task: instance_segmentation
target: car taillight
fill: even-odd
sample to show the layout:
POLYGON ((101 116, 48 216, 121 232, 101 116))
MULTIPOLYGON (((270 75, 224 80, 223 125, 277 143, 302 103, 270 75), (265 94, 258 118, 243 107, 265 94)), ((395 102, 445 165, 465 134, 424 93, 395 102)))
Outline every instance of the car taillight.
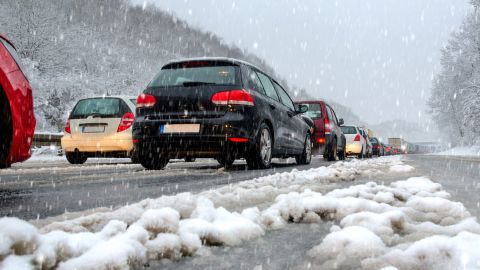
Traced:
POLYGON ((66 123, 66 125, 64 131, 69 134, 71 134, 70 119, 68 119, 66 123))
POLYGON ((331 128, 329 119, 327 118, 324 119, 325 131, 326 133, 330 133, 331 132, 331 128))
POLYGON ((322 144, 323 144, 327 141, 326 140, 325 138, 318 138, 317 141, 317 143, 322 144))
POLYGON ((211 98, 212 103, 216 105, 237 105, 250 106, 254 106, 254 102, 253 98, 251 94, 245 90, 232 90, 230 91, 226 91, 215 93, 211 98))
POLYGON ((121 132, 128 129, 129 128, 133 125, 135 118, 133 113, 129 112, 127 113, 125 113, 122 117, 119 125, 117 129, 117 132, 121 132))
POLYGON ((142 94, 138 96, 137 101, 136 107, 139 108, 149 108, 154 106, 156 102, 156 97, 152 95, 146 94, 142 94))
POLYGON ((354 137, 354 141, 358 141, 359 143, 361 136, 360 138, 360 134, 357 134, 355 138, 354 137))
POLYGON ((248 138, 241 138, 237 137, 233 137, 228 139, 231 140, 229 141, 236 143, 244 143, 248 142, 248 138))

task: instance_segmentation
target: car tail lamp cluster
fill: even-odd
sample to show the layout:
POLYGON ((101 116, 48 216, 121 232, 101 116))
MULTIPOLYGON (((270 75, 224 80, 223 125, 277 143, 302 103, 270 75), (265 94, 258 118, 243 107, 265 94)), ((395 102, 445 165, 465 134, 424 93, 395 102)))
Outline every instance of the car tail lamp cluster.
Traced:
POLYGON ((251 94, 245 90, 232 90, 230 91, 224 91, 216 93, 211 97, 211 101, 216 105, 226 106, 227 105, 237 105, 250 106, 254 106, 254 102, 253 98, 251 94))
POLYGON ((330 133, 331 131, 331 127, 330 122, 328 118, 325 118, 324 122, 325 126, 325 131, 326 133, 330 133))
POLYGON ((355 138, 354 137, 354 141, 360 142, 361 136, 360 138, 360 134, 357 134, 355 138))
POLYGON ((68 119, 66 123, 66 125, 64 131, 69 134, 71 134, 71 132, 70 119, 68 119))
POLYGON ((233 137, 228 139, 230 140, 230 141, 234 143, 244 143, 248 142, 248 138, 241 138, 233 137))
POLYGON ((323 144, 327 141, 326 140, 325 138, 318 138, 316 141, 318 142, 316 143, 323 144))
POLYGON ((156 97, 152 95, 146 94, 141 94, 139 97, 138 95, 136 107, 139 108, 149 108, 153 107, 156 103, 156 97))
POLYGON ((122 116, 122 117, 119 125, 117 129, 117 132, 121 132, 126 130, 132 126, 134 122, 135 118, 134 114, 130 112, 126 113, 122 116))

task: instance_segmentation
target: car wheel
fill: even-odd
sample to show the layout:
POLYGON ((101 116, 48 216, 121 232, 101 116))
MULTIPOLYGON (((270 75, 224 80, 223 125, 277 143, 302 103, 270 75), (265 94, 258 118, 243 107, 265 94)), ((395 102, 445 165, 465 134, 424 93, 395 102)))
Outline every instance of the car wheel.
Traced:
POLYGON ((8 156, 12 140, 12 120, 10 107, 6 96, 0 86, 0 130, 3 130, 0 133, 0 168, 7 168, 11 166, 7 161, 8 156))
POLYGON ((346 160, 346 155, 347 157, 346 150, 346 146, 344 145, 341 152, 338 153, 339 160, 346 160))
POLYGON ((83 164, 87 161, 88 157, 84 155, 80 152, 67 152, 66 154, 66 158, 69 163, 72 164, 76 165, 83 164))
POLYGON ((169 158, 164 157, 159 149, 154 144, 146 143, 148 144, 140 145, 136 146, 136 149, 139 162, 145 169, 150 170, 161 170, 165 168, 169 161, 169 158))
POLYGON ((359 154, 358 153, 358 158, 361 159, 365 158, 364 157, 363 150, 363 146, 362 148, 359 154))
POLYGON ((227 153, 220 157, 217 157, 216 159, 219 164, 224 167, 228 167, 230 166, 234 163, 235 159, 231 154, 227 153))
POLYGON ((310 134, 308 134, 308 132, 305 140, 304 147, 302 154, 295 157, 296 161, 298 165, 306 165, 311 163, 312 155, 312 144, 310 134))
POLYGON ((197 161, 196 160, 196 158, 190 157, 186 157, 184 160, 184 161, 189 163, 197 161))
POLYGON ((132 163, 135 164, 139 164, 140 162, 139 158, 138 157, 138 156, 135 151, 133 151, 130 157, 132 163))
POLYGON ((250 169, 266 169, 271 167, 272 152, 272 148, 273 144, 271 132, 268 126, 264 122, 260 128, 256 140, 255 145, 253 151, 249 154, 246 157, 247 164, 250 169))
POLYGON ((332 143, 331 150, 328 155, 328 161, 336 161, 337 159, 338 154, 337 143, 336 139, 334 139, 332 143))

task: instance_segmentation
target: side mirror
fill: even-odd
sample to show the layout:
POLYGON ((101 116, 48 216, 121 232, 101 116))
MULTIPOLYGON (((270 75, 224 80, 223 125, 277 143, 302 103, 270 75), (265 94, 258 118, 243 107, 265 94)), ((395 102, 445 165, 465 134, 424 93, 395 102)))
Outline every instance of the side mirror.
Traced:
POLYGON ((341 117, 338 121, 339 126, 340 126, 344 125, 344 119, 342 118, 341 117))
POLYGON ((302 114, 307 112, 309 108, 308 106, 303 104, 299 104, 298 106, 297 113, 302 114))

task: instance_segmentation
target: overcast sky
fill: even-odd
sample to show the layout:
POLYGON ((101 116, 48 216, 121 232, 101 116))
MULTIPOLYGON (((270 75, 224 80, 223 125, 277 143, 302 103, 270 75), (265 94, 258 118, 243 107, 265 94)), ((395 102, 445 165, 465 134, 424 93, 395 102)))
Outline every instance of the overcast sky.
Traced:
MULTIPOLYGON (((425 120, 426 102, 429 96, 432 76, 438 72, 440 52, 452 31, 458 28, 470 8, 467 0, 307 0, 303 1, 283 0, 244 0, 240 1, 224 0, 147 0, 187 21, 191 25, 216 33, 228 43, 233 43, 254 53, 267 60, 292 85, 304 88, 315 97, 336 101, 349 107, 367 122, 374 124, 386 120, 402 119, 415 122, 425 120)), ((145 0, 131 0, 142 5, 145 0)))

